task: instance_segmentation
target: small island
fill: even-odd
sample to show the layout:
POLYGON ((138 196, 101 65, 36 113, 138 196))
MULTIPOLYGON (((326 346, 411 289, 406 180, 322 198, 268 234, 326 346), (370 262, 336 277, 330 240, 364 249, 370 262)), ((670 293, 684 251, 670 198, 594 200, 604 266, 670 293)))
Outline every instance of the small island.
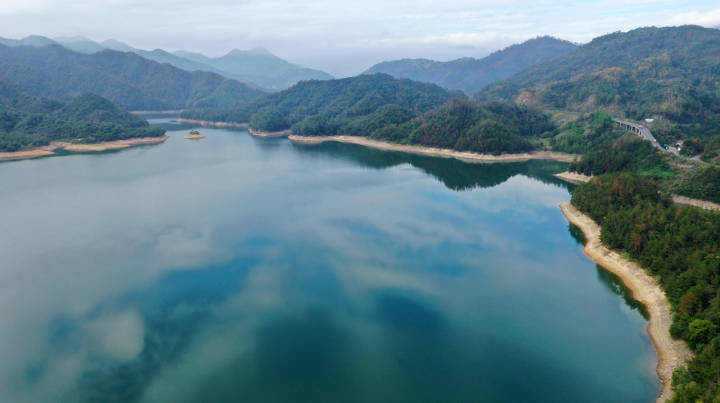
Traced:
POLYGON ((192 130, 183 138, 187 139, 196 140, 204 139, 206 137, 200 133, 196 130, 192 130))

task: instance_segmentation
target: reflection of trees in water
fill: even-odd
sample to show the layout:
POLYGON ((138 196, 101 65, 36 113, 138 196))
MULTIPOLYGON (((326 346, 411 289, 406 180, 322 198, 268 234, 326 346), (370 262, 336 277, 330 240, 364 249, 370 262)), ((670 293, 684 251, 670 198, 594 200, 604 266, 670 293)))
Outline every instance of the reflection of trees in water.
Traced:
POLYGON ((571 236, 580 244, 584 246, 587 242, 587 239, 586 239, 584 234, 580 228, 571 223, 568 224, 568 229, 571 236))
POLYGON ((632 291, 624 285, 619 277, 597 264, 596 268, 599 281, 615 294, 621 296, 626 304, 633 310, 638 310, 645 319, 648 319, 649 317, 646 307, 641 303, 634 299, 632 291))
POLYGON ((294 144, 294 148, 302 153, 320 155, 331 158, 345 159, 374 169, 383 169, 406 163, 418 168, 435 177, 450 189, 458 191, 497 186, 515 175, 522 174, 548 184, 552 184, 570 189, 571 185, 553 176, 553 174, 566 170, 568 164, 563 162, 534 160, 523 162, 493 163, 468 163, 452 158, 431 157, 407 153, 379 150, 357 145, 333 142, 327 142, 317 145, 300 145, 294 144))

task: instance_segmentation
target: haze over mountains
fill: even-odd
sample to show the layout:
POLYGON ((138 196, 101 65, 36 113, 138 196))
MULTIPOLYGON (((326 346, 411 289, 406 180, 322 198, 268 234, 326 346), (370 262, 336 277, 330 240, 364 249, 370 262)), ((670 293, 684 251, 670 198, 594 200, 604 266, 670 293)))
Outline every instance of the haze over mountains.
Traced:
POLYGON ((174 52, 174 55, 197 63, 210 66, 223 74, 227 74, 231 77, 242 81, 256 84, 264 88, 275 90, 281 90, 289 87, 300 81, 309 80, 328 80, 334 78, 330 74, 317 70, 297 66, 274 55, 264 48, 255 48, 250 50, 242 50, 234 49, 222 57, 212 58, 196 53, 181 51, 174 52))
POLYGON ((553 59, 566 54, 576 49, 578 45, 562 40, 547 36, 543 36, 529 40, 520 44, 516 44, 495 52, 481 59, 467 57, 446 62, 442 62, 425 59, 406 59, 384 62, 374 65, 363 74, 386 73, 398 78, 406 78, 419 81, 433 83, 449 89, 459 89, 469 94, 473 94, 488 84, 505 79, 522 70, 537 63, 553 59))
POLYGON ((68 101, 85 92, 90 92, 100 95, 129 110, 160 110, 238 106, 267 94, 240 82, 209 72, 189 72, 170 65, 157 63, 133 53, 108 50, 91 54, 82 54, 68 50, 58 45, 38 47, 20 46, 11 47, 0 45, 0 78, 18 85, 33 95, 68 101))
POLYGON ((197 53, 179 51, 172 53, 161 49, 149 50, 138 49, 122 42, 110 39, 102 42, 96 42, 82 36, 68 37, 60 37, 52 39, 41 36, 33 35, 22 39, 10 39, 0 38, 0 43, 9 46, 45 46, 57 44, 76 52, 87 54, 93 54, 107 49, 123 52, 131 52, 153 61, 170 64, 178 68, 189 71, 202 71, 215 73, 253 85, 262 89, 275 90, 281 90, 291 86, 299 81, 315 79, 322 80, 333 79, 331 75, 322 71, 301 67, 280 58, 261 47, 246 51, 234 49, 222 57, 213 58, 197 53))

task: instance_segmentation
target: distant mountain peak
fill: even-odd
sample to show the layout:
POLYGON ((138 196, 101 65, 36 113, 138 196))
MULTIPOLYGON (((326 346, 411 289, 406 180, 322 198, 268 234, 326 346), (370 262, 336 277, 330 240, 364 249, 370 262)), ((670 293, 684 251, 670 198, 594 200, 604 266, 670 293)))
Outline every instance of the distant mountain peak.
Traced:
POLYGON ((365 74, 381 72, 390 74, 397 78, 407 78, 419 81, 434 83, 448 89, 459 89, 471 94, 488 84, 502 80, 534 64, 561 56, 578 47, 570 42, 547 36, 539 36, 533 39, 498 50, 481 59, 466 57, 444 62, 422 59, 406 59, 382 62, 375 65, 363 73, 365 74))
POLYGON ((63 36, 52 38, 56 41, 62 43, 68 43, 87 42, 93 42, 92 40, 84 36, 80 35, 75 35, 77 36, 63 36))
POLYGON ((223 57, 234 56, 245 56, 250 54, 255 55, 270 56, 277 57, 267 49, 263 47, 255 47, 248 50, 243 50, 235 48, 230 51, 223 57))
POLYGON ((269 50, 261 46, 257 47, 255 47, 249 50, 250 53, 261 54, 269 55, 274 56, 269 50))
POLYGON ((135 51, 135 49, 127 44, 123 42, 117 40, 111 39, 109 39, 102 42, 101 41, 101 45, 107 48, 115 50, 126 51, 124 52, 131 51, 135 51))

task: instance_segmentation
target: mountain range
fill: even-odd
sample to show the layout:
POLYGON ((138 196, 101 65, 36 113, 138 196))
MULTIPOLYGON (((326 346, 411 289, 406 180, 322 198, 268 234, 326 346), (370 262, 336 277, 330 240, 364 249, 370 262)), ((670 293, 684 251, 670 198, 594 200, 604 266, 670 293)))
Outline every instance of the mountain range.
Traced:
POLYGON ((334 78, 329 74, 318 70, 301 67, 280 58, 263 48, 244 50, 233 49, 224 56, 214 58, 198 53, 183 51, 178 51, 171 53, 161 49, 149 50, 139 49, 115 40, 108 40, 101 42, 96 42, 84 37, 60 37, 52 39, 36 36, 15 41, 28 46, 43 46, 55 42, 73 51, 89 54, 103 51, 107 49, 135 53, 145 58, 162 63, 167 63, 184 70, 212 72, 269 90, 281 90, 289 87, 301 80, 325 80, 334 78))
POLYGON ((476 101, 510 100, 547 109, 578 111, 583 112, 601 109, 608 111, 614 116, 635 119, 654 118, 653 133, 667 131, 667 137, 706 136, 720 133, 720 30, 693 26, 659 28, 649 27, 601 36, 561 57, 531 66, 506 80, 490 85, 476 94, 476 101))
POLYGON ((264 91, 214 73, 197 71, 189 72, 167 64, 162 64, 142 57, 134 53, 105 50, 90 54, 80 54, 58 45, 40 46, 10 46, 0 45, 0 79, 15 83, 33 95, 68 101, 86 92, 96 93, 129 110, 167 110, 191 108, 225 108, 239 106, 266 95, 264 91))
POLYGON ((547 36, 543 36, 529 40, 520 44, 516 44, 495 52, 481 59, 467 57, 446 62, 435 61, 427 59, 404 59, 379 63, 367 70, 364 74, 384 73, 389 74, 397 78, 406 78, 418 81, 433 83, 448 89, 459 89, 469 94, 473 94, 488 84, 502 80, 515 74, 532 65, 562 56, 576 49, 578 45, 562 40, 547 36))

